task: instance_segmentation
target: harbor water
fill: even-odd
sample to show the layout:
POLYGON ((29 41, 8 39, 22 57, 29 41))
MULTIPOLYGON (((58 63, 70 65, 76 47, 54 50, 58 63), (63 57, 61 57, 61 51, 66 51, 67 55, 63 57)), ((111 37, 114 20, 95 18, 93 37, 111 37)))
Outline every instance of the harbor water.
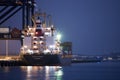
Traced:
POLYGON ((120 80, 120 62, 100 62, 98 63, 75 63, 69 66, 20 66, 4 67, 0 67, 0 80, 120 80))

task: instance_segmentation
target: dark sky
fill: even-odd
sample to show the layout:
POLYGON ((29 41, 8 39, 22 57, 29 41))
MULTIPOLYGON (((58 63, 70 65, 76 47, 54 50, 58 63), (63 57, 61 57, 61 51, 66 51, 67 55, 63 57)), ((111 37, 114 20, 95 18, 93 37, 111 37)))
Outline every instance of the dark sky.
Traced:
POLYGON ((53 16, 53 21, 56 27, 58 27, 58 29, 60 29, 63 36, 63 41, 69 41, 73 42, 73 53, 86 54, 104 54, 114 52, 120 52, 120 0, 37 0, 38 2, 38 6, 40 6, 41 10, 44 11, 45 11, 53 16))
POLYGON ((53 22, 55 26, 56 27, 61 31, 62 37, 62 41, 71 41, 73 44, 73 53, 77 53, 81 54, 90 55, 96 54, 100 55, 104 54, 108 54, 112 52, 120 52, 120 0, 36 0, 37 4, 37 5, 40 10, 52 15, 53 22))

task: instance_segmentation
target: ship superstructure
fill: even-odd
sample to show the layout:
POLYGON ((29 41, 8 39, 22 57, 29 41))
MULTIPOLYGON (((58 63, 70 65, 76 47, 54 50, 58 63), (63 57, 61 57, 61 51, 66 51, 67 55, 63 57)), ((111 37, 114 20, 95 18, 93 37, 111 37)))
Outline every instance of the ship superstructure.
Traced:
POLYGON ((41 19, 46 19, 43 17, 47 14, 43 13, 37 13, 37 14, 32 17, 32 18, 34 25, 32 26, 27 26, 29 27, 22 32, 23 34, 23 47, 21 49, 21 53, 24 54, 28 53, 29 54, 60 54, 61 52, 60 41, 59 37, 60 39, 60 34, 56 31, 54 26, 52 25, 48 25, 47 27, 46 22, 47 21, 41 19))

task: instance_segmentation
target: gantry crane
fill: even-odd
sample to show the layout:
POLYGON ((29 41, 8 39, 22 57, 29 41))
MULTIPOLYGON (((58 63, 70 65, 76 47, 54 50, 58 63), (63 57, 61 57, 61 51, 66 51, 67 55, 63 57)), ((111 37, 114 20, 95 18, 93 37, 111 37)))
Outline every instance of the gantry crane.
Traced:
POLYGON ((22 26, 21 24, 23 30, 26 26, 27 26, 31 24, 32 24, 32 22, 30 18, 31 18, 31 17, 34 13, 34 9, 36 2, 35 4, 35 0, 0 0, 0 7, 1 5, 0 12, 0 26, 6 21, 11 18, 11 17, 22 9, 22 13, 21 11, 22 17, 21 15, 22 19, 22 24, 21 22, 22 26))

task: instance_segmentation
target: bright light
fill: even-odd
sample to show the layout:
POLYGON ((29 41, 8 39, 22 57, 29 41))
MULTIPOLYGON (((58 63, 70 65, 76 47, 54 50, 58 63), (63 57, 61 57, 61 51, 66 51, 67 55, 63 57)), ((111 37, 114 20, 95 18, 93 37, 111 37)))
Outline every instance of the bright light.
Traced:
POLYGON ((51 25, 52 28, 55 26, 51 25))
POLYGON ((33 51, 29 49, 26 51, 31 54, 33 54, 33 51))
POLYGON ((31 77, 32 75, 31 76, 32 66, 27 66, 27 77, 31 77))
POLYGON ((55 73, 56 76, 59 77, 63 75, 63 72, 62 68, 58 68, 58 69, 55 73))
POLYGON ((44 41, 40 41, 40 44, 44 43, 42 42, 44 41))
POLYGON ((33 53, 39 53, 39 50, 34 50, 33 53))
POLYGON ((36 50, 36 53, 39 53, 39 50, 36 50))
POLYGON ((38 19, 37 21, 36 19, 36 23, 39 24, 42 22, 38 19))
POLYGON ((49 72, 49 66, 45 66, 46 72, 47 75, 49 72))
POLYGON ((33 37, 34 40, 37 40, 37 37, 33 37))
POLYGON ((45 35, 48 35, 46 36, 50 35, 50 32, 45 32, 45 35))
POLYGON ((48 49, 44 50, 45 55, 46 54, 51 52, 49 51, 51 50, 48 49))
POLYGON ((5 60, 11 60, 11 57, 5 57, 5 60))
POLYGON ((27 48, 27 46, 25 45, 22 47, 27 48))
POLYGON ((38 34, 38 32, 35 33, 38 34))
POLYGON ((53 49, 54 48, 56 47, 53 45, 48 46, 53 49))
POLYGON ((34 34, 35 33, 31 33, 32 37, 34 34))
POLYGON ((56 37, 58 41, 59 40, 61 39, 61 34, 59 32, 56 37))
POLYGON ((29 31, 31 31, 33 29, 29 27, 29 31))
POLYGON ((51 29, 51 27, 47 27, 46 30, 46 31, 50 31, 51 29))
POLYGON ((39 48, 37 46, 33 46, 33 48, 39 48))
POLYGON ((40 36, 40 38, 45 38, 42 36, 40 36))

